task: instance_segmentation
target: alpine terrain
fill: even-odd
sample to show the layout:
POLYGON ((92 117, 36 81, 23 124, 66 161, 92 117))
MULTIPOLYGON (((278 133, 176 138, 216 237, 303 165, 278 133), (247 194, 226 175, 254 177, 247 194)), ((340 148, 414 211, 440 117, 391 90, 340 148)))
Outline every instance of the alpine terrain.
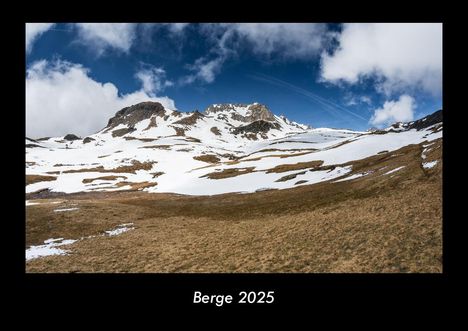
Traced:
POLYGON ((62 137, 26 138, 26 271, 31 272, 442 272, 442 110, 412 122, 395 124, 385 129, 360 132, 343 129, 313 128, 274 114, 263 104, 214 104, 204 111, 182 112, 164 108, 159 102, 144 102, 118 110, 101 131, 85 137, 79 137, 72 133, 62 137))

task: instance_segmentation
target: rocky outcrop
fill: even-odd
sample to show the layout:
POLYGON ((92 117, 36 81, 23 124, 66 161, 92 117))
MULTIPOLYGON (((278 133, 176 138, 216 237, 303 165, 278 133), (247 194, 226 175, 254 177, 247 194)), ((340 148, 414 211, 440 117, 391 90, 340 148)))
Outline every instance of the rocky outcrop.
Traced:
POLYGON ((87 137, 83 139, 83 144, 90 143, 91 141, 95 141, 95 139, 90 137, 87 137))
POLYGON ((80 140, 81 138, 73 134, 67 134, 64 138, 64 140, 72 141, 76 140, 80 140))
POLYGON ((242 133, 265 133, 269 131, 271 129, 280 129, 280 125, 278 123, 274 123, 262 120, 258 120, 247 125, 238 127, 232 130, 232 133, 235 135, 242 133))
POLYGON ((116 113, 114 117, 110 118, 106 127, 107 131, 121 124, 124 124, 130 127, 133 127, 137 123, 143 120, 151 118, 154 115, 164 117, 166 111, 164 107, 160 103, 156 102, 142 102, 132 106, 123 108, 116 113))
POLYGON ((216 104, 208 107, 205 111, 206 114, 218 114, 218 118, 227 117, 223 112, 227 112, 231 113, 231 118, 235 120, 247 123, 251 123, 255 121, 261 120, 266 121, 275 121, 274 114, 264 105, 257 103, 247 105, 249 104, 216 104), (247 108, 246 116, 238 112, 237 112, 238 108, 247 108))
POLYGON ((421 119, 415 121, 408 124, 408 129, 415 129, 419 131, 424 129, 435 124, 443 122, 443 117, 442 110, 439 110, 421 119))

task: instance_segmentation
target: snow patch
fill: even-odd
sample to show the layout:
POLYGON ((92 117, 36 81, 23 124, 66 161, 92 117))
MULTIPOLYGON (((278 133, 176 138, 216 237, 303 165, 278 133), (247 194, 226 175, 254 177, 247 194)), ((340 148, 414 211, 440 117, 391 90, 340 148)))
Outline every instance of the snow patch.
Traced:
POLYGON ((70 211, 77 210, 80 208, 76 208, 76 207, 74 208, 69 208, 55 209, 54 212, 59 212, 70 211))
POLYGON ((27 261, 41 257, 55 255, 66 255, 69 251, 62 249, 56 247, 72 244, 78 240, 70 240, 72 239, 65 240, 62 238, 58 238, 56 239, 49 239, 44 241, 44 245, 32 246, 26 250, 26 261, 27 261))
POLYGON ((383 174, 382 175, 382 176, 385 175, 391 174, 400 170, 406 167, 404 166, 400 166, 400 167, 393 169, 383 174))
POLYGON ((131 230, 136 229, 133 227, 129 227, 134 224, 132 223, 127 223, 119 225, 116 228, 111 230, 105 231, 108 236, 116 236, 131 230))
POLYGON ((430 169, 434 167, 438 162, 436 159, 435 161, 427 162, 426 162, 422 164, 424 169, 430 169))

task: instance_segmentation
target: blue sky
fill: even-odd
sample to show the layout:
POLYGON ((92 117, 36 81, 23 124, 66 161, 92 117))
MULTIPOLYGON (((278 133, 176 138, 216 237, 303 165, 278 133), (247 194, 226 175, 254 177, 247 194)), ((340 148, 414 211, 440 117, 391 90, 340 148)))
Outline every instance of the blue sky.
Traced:
POLYGON ((276 114, 282 114, 295 121, 317 127, 333 127, 363 130, 373 126, 382 127, 397 121, 416 119, 442 108, 442 24, 436 24, 215 24, 63 24, 27 24, 26 31, 26 103, 27 133, 33 136, 65 134, 80 122, 79 134, 92 133, 103 127, 111 115, 127 104, 150 99, 182 111, 202 110, 214 103, 246 103, 259 102, 265 104, 276 114))

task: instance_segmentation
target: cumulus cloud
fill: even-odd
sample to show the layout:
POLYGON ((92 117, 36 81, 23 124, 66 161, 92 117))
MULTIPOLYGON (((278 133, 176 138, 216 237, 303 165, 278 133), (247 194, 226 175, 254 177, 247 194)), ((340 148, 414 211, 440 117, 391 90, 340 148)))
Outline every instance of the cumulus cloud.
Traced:
POLYGON ((176 109, 173 100, 167 97, 157 97, 150 95, 143 89, 128 94, 120 95, 116 86, 109 82, 103 83, 96 81, 89 76, 89 70, 81 65, 60 60, 52 61, 42 60, 32 64, 27 71, 26 82, 26 132, 29 137, 58 136, 73 133, 81 135, 87 135, 98 131, 106 125, 108 120, 117 111, 124 107, 144 101, 154 101, 159 102, 169 109, 176 109))
POLYGON ((45 32, 51 28, 56 24, 53 23, 26 23, 26 52, 29 53, 32 49, 33 43, 45 32))
POLYGON ((382 107, 375 110, 374 114, 370 120, 370 124, 375 126, 380 127, 391 124, 397 122, 405 122, 412 121, 414 117, 415 101, 411 96, 405 94, 401 95, 397 101, 386 101, 382 107))
POLYGON ((111 49, 126 53, 128 53, 136 37, 136 30, 137 24, 133 23, 76 23, 75 25, 78 30, 78 37, 80 42, 86 45, 91 49, 95 51, 98 55, 102 55, 106 51, 111 49))
POLYGON ((338 47, 332 55, 327 52, 322 53, 321 70, 321 78, 325 81, 336 83, 344 82, 354 84, 368 78, 375 78, 378 82, 376 86, 377 90, 388 95, 408 89, 419 89, 436 95, 441 93, 442 71, 442 23, 381 23, 370 24, 351 23, 343 25, 343 31, 337 36, 338 47))
POLYGON ((166 73, 164 69, 159 67, 144 63, 141 63, 141 67, 139 71, 134 76, 142 83, 142 88, 147 94, 151 96, 155 96, 159 92, 163 91, 165 88, 173 85, 173 82, 169 80, 166 80, 166 73))

